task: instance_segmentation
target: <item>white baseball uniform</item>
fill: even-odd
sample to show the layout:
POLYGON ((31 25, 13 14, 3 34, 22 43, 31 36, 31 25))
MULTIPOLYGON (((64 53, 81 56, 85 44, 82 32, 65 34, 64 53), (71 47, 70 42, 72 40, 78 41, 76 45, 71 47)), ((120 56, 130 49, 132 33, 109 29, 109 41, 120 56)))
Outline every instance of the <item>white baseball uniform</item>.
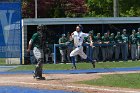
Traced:
POLYGON ((74 31, 72 35, 72 39, 74 40, 74 45, 75 49, 70 53, 70 57, 78 55, 80 55, 80 57, 82 57, 84 59, 88 58, 87 57, 87 56, 83 51, 83 46, 82 46, 84 38, 85 37, 89 36, 89 34, 81 32, 74 31))

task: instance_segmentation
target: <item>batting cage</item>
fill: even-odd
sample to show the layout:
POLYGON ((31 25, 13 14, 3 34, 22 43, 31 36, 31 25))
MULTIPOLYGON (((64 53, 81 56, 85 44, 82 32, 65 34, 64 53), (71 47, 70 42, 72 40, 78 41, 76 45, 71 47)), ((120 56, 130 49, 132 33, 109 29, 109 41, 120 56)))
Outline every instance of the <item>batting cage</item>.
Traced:
POLYGON ((21 58, 22 54, 21 49, 22 51, 22 41, 21 34, 22 36, 21 32, 22 34, 21 25, 21 0, 0 0, 0 58, 1 62, 0 64, 20 64, 22 60, 21 58))

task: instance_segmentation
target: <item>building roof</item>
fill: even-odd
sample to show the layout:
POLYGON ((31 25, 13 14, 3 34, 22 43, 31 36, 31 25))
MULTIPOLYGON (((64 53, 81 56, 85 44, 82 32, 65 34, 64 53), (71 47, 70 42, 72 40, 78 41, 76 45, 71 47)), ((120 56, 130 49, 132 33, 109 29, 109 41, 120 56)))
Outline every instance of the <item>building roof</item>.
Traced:
POLYGON ((140 23, 140 17, 100 17, 98 18, 92 17, 88 18, 29 18, 23 19, 23 25, 37 25, 41 24, 48 25, 54 25, 69 24, 114 24, 129 23, 140 23))

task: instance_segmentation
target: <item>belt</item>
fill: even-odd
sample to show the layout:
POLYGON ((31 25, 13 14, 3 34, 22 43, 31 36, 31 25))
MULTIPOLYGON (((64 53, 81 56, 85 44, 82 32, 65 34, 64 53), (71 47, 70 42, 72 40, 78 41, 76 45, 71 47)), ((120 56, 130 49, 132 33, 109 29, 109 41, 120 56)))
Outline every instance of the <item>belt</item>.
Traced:
POLYGON ((75 47, 78 48, 82 46, 80 46, 75 47))

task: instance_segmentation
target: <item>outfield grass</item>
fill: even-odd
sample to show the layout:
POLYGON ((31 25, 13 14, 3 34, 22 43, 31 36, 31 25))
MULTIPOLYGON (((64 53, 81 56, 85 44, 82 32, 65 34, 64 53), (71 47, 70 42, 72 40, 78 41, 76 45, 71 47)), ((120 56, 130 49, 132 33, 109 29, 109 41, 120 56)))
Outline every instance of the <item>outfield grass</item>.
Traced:
MULTIPOLYGON (((140 62, 136 61, 135 62, 129 61, 127 62, 110 62, 100 63, 96 63, 96 68, 110 68, 125 67, 140 67, 140 62)), ((43 69, 46 70, 66 70, 71 68, 72 64, 44 64, 43 69)), ((83 62, 84 63, 77 63, 77 68, 80 69, 93 69, 91 63, 87 63, 83 62)), ((35 65, 22 65, 18 67, 13 70, 34 70, 35 65)))
POLYGON ((118 87, 129 88, 134 88, 139 89, 140 87, 140 74, 138 73, 132 73, 134 74, 130 73, 132 74, 122 74, 108 75, 102 75, 102 78, 97 79, 93 80, 85 81, 77 82, 75 83, 86 84, 90 85, 103 86, 118 87))

